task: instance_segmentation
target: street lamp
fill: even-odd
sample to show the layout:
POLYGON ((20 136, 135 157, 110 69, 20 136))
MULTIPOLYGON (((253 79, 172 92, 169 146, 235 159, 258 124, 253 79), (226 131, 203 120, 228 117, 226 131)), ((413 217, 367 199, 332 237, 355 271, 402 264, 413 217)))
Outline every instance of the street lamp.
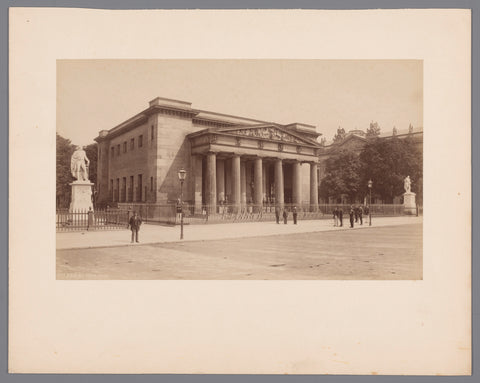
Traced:
POLYGON ((180 239, 183 239, 183 215, 184 217, 183 208, 183 184, 185 180, 187 171, 183 168, 178 171, 178 177, 180 181, 181 185, 180 201, 181 213, 181 230, 180 239))
POLYGON ((368 181, 369 195, 369 226, 371 226, 371 212, 372 208, 371 203, 371 195, 372 187, 373 183, 371 179, 368 181))

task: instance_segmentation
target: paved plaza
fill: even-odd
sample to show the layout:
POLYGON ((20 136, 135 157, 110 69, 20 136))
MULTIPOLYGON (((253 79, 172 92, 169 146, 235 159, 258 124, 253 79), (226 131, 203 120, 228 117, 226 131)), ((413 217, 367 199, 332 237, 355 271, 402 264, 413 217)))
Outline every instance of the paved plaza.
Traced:
POLYGON ((126 230, 103 232, 57 233, 57 279, 97 279, 139 280, 166 279, 215 280, 257 280, 374 279, 422 279, 422 217, 392 217, 388 218, 376 218, 373 226, 369 227, 367 222, 352 229, 348 227, 333 227, 332 220, 300 221, 298 225, 278 225, 273 222, 203 225, 193 225, 185 227, 185 240, 179 242, 179 227, 143 225, 141 231, 140 244, 130 244, 130 232, 126 230))

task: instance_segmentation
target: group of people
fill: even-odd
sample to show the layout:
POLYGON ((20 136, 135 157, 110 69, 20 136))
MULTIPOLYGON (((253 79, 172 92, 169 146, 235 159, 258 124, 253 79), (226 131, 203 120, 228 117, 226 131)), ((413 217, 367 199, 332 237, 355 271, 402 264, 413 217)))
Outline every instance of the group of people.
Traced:
MULTIPOLYGON (((282 211, 283 210, 283 213, 282 213, 284 224, 287 224, 288 220, 289 213, 287 209, 282 209, 278 206, 275 208, 275 212, 276 222, 278 225, 280 222, 280 215, 282 211)), ((293 222, 296 226, 297 223, 297 218, 298 214, 297 209, 295 206, 292 208, 293 222)))
MULTIPOLYGON (((350 227, 353 228, 355 223, 360 222, 360 225, 363 225, 363 217, 364 213, 367 217, 369 214, 369 207, 365 205, 365 208, 360 205, 357 206, 351 205, 349 211, 350 227)), ((333 211, 334 226, 343 227, 343 211, 341 207, 335 207, 333 211)))

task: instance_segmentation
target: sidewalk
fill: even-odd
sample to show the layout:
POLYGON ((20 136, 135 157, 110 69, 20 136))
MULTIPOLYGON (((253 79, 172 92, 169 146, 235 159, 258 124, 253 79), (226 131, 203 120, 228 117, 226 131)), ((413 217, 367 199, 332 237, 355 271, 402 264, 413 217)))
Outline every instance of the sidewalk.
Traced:
MULTIPOLYGON (((343 219, 344 227, 333 227, 333 219, 299 221, 296 226, 291 219, 287 225, 271 222, 263 222, 195 225, 184 225, 184 241, 213 240, 232 238, 253 237, 273 235, 291 234, 339 230, 354 230, 388 226, 421 223, 423 217, 406 216, 404 217, 378 217, 372 218, 372 226, 368 226, 368 218, 364 220, 363 225, 356 224, 354 229, 349 229, 349 219, 343 219)), ((139 233, 140 244, 130 244, 131 230, 125 229, 107 231, 103 230, 93 231, 62 232, 56 234, 56 249, 70 249, 104 247, 123 246, 136 246, 143 244, 174 242, 180 241, 180 226, 163 226, 143 224, 139 233)))

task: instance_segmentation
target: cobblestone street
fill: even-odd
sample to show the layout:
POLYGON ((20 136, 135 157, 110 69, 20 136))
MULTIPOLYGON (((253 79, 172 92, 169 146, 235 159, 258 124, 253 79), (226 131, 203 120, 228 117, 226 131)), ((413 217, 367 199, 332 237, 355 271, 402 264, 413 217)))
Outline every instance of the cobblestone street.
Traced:
POLYGON ((332 231, 297 233, 244 238, 226 238, 218 240, 209 240, 95 248, 57 250, 57 279, 121 279, 125 280, 146 279, 239 280, 245 279, 256 280, 345 279, 422 279, 422 223, 412 223, 408 224, 378 227, 364 227, 360 230, 343 229, 332 231))

